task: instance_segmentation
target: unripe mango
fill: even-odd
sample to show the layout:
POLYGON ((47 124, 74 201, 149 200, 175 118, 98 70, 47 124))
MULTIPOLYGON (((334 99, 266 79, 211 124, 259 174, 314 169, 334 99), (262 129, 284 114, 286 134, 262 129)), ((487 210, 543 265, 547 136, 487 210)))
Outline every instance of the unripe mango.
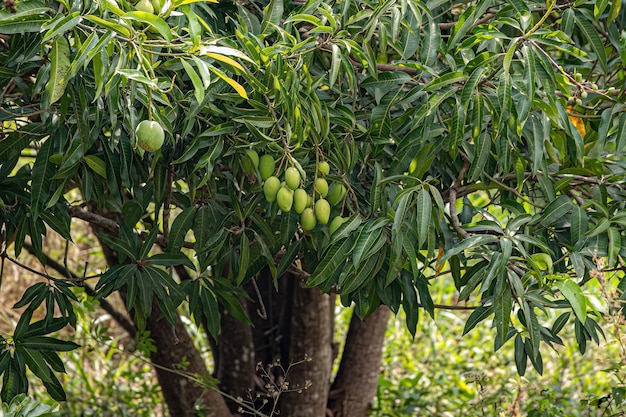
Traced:
POLYGON ((262 180, 265 180, 274 174, 275 170, 275 162, 273 156, 266 154, 262 156, 261 155, 258 166, 259 170, 262 180))
POLYGON ((318 223, 323 224, 327 224, 329 220, 330 214, 330 209, 331 211, 330 204, 325 199, 321 199, 316 201, 314 209, 316 218, 318 223))
POLYGON ((290 189, 285 187, 281 187, 278 191, 276 199, 279 207, 283 213, 289 212, 291 209, 293 204, 293 200, 294 192, 290 189))
POLYGON ((137 125, 136 130, 137 145, 144 150, 148 152, 153 152, 161 148, 165 138, 164 131, 160 124, 155 121, 143 120, 137 125))
POLYGON ((272 202, 276 201, 278 192, 281 187, 281 184, 279 178, 275 176, 271 176, 266 179, 263 188, 264 193, 265 197, 268 202, 272 202))
POLYGON ((306 231, 309 231, 314 229, 316 225, 316 216, 312 208, 309 207, 304 210, 301 215, 301 219, 300 221, 302 229, 306 231))
POLYGON ((299 171, 294 167, 290 167, 286 169, 285 174, 285 181, 288 187, 292 190, 294 190, 299 187, 301 179, 301 177, 299 171))
POLYGON ((342 200, 345 195, 347 191, 344 185, 342 184, 336 184, 334 187, 327 196, 326 198, 330 204, 335 205, 337 204, 342 200))
POLYGON ((251 175, 255 173, 256 169, 259 165, 259 158, 258 154, 255 150, 249 149, 245 151, 245 154, 242 163, 243 169, 246 174, 251 175))
POLYGON ((297 214, 301 214, 307 206, 308 198, 308 194, 303 188, 299 188, 294 191, 293 204, 293 209, 297 214))
POLYGON ((140 0, 135 6, 135 10, 150 13, 154 13, 154 8, 150 0, 140 0))
POLYGON ((327 182, 326 179, 322 178, 317 178, 315 182, 315 188, 317 191, 321 196, 323 198, 327 196, 329 187, 327 182))
POLYGON ((330 173, 330 166, 327 161, 323 161, 318 164, 318 171, 326 175, 330 173))
POLYGON ((347 219, 340 216, 336 216, 330 223, 329 228, 329 234, 332 236, 334 233, 347 219))

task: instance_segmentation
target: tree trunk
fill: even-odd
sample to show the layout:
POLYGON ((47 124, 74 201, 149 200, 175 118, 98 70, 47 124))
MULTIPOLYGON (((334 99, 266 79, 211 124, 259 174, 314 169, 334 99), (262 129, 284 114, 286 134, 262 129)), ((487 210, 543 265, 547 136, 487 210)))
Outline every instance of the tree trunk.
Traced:
POLYGON ((386 306, 382 306, 363 321, 354 313, 352 317, 338 373, 333 383, 330 396, 329 407, 332 411, 333 417, 367 417, 371 399, 376 395, 381 362, 381 356, 388 319, 391 312, 386 306))
POLYGON ((289 370, 286 379, 288 383, 288 391, 283 393, 281 397, 281 417, 324 417, 326 413, 332 363, 331 334, 331 321, 328 312, 330 308, 330 297, 316 288, 306 289, 296 284, 294 289, 293 308, 293 313, 291 317, 291 329, 290 364, 294 364, 289 370))
MULTIPOLYGON (((221 328, 216 350, 214 354, 216 362, 216 376, 220 383, 220 387, 223 391, 236 398, 241 398, 245 401, 250 401, 253 394, 254 386, 255 364, 254 346, 252 340, 251 326, 233 317, 224 310, 221 316, 221 328)), ((232 401, 227 401, 230 408, 234 413, 240 405, 232 401)), ((246 303, 242 300, 242 307, 246 310, 246 303)))
POLYGON ((217 391, 200 386, 184 375, 170 371, 180 369, 186 373, 203 376, 208 375, 205 363, 199 352, 195 347, 191 338, 179 318, 175 327, 161 315, 160 307, 154 301, 151 315, 147 319, 146 328, 150 331, 150 335, 154 342, 156 349, 151 355, 151 359, 154 363, 160 385, 171 416, 176 417, 195 417, 194 408, 201 410, 201 415, 208 417, 225 417, 232 416, 222 396, 217 391), (180 366, 183 361, 187 364, 184 368, 180 366))

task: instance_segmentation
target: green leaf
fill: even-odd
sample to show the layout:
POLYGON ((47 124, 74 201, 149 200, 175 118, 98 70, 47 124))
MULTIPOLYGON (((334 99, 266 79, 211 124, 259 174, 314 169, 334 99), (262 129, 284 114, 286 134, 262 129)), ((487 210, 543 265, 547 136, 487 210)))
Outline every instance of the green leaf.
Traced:
POLYGON ((459 254, 465 250, 476 247, 484 247, 484 246, 495 242, 497 238, 493 236, 483 235, 476 235, 463 240, 460 244, 447 251, 444 255, 439 261, 439 263, 442 263, 454 256, 459 254))
POLYGON ((47 334, 56 332, 60 330, 65 327, 68 323, 67 319, 63 318, 55 318, 50 321, 42 320, 35 322, 31 323, 22 335, 22 339, 27 339, 32 337, 41 336, 47 334))
POLYGON ((599 18, 605 10, 608 5, 609 1, 610 0, 597 0, 594 5, 594 10, 593 14, 595 19, 598 20, 599 18))
POLYGON ((178 265, 183 265, 191 269, 195 269, 193 262, 184 254, 180 252, 170 252, 168 251, 150 256, 146 261, 154 265, 166 266, 166 267, 178 265))
POLYGON ((15 133, 13 134, 9 134, 7 137, 0 141, 0 164, 7 162, 13 155, 17 156, 30 142, 31 138, 28 134, 15 133))
POLYGON ((433 320, 436 317, 434 312, 435 308, 434 303, 431 296, 428 288, 429 282, 427 277, 420 273, 415 279, 415 285, 418 291, 420 301, 421 305, 430 315, 433 320))
POLYGON ((606 54, 603 43, 598 33, 592 24, 587 20, 577 15, 575 21, 577 25, 585 37, 588 41, 591 47, 595 53, 599 63, 605 73, 608 71, 606 54))
MULTIPOLYGON (((47 40, 56 38, 58 37, 61 38, 63 34, 73 28, 81 22, 82 18, 79 14, 79 12, 75 12, 68 15, 57 20, 57 19, 50 22, 52 24, 47 24, 40 29, 44 30, 48 29, 46 33, 42 38, 42 42, 46 42, 47 40)), ((64 16, 60 14, 56 16, 64 16)), ((59 40, 57 38, 55 42, 59 40)))
POLYGON ((466 82, 468 79, 468 75, 461 71, 457 71, 446 74, 434 79, 430 82, 424 87, 424 91, 430 92, 439 90, 444 87, 453 84, 458 84, 466 82))
POLYGON ((26 364, 33 373, 40 379, 45 382, 51 380, 51 371, 40 352, 34 350, 30 350, 25 348, 20 344, 16 346, 16 350, 23 356, 26 364))
POLYGON ((570 304, 576 316, 580 322, 584 324, 586 320, 587 312, 586 305, 587 307, 586 299, 580 287, 571 279, 567 279, 562 281, 556 281, 555 284, 559 290, 570 304))
POLYGON ((298 228, 298 223, 299 217, 294 211, 290 211, 287 213, 283 213, 281 217, 280 228, 280 238, 282 245, 287 246, 295 234, 298 228))
POLYGON ((300 250, 302 240, 296 240, 290 243, 286 250, 279 263, 276 270, 276 277, 279 278, 283 276, 287 271, 289 267, 295 260, 300 250))
POLYGON ((377 88, 382 89, 387 89, 394 88, 400 84, 404 84, 412 80, 410 75, 405 73, 399 72, 380 72, 377 77, 370 76, 365 78, 360 85, 363 88, 373 89, 377 88))
POLYGON ((496 294, 494 296, 494 321, 497 331, 497 336, 504 341, 509 329, 510 316, 512 309, 512 297, 510 289, 506 281, 504 274, 502 274, 496 287, 500 286, 502 288, 496 290, 496 294))
POLYGON ((344 262, 347 255, 352 248, 354 243, 354 237, 349 237, 335 244, 325 253, 321 261, 307 281, 306 285, 308 288, 319 286, 324 283, 333 276, 344 262))
POLYGON ((187 232, 192 228, 195 218, 197 210, 196 207, 187 207, 180 212, 173 221, 169 231, 167 251, 173 253, 179 252, 182 249, 187 232))
POLYGON ((205 87, 203 81, 198 75, 198 74, 190 64, 186 60, 181 58, 180 61, 187 74, 191 80, 194 88, 194 93, 196 100, 198 104, 202 103, 204 100, 205 87))
POLYGON ((493 306, 480 306, 473 311, 468 318, 463 331, 463 335, 467 334, 470 331, 478 324, 483 321, 487 319, 493 312, 493 306))
POLYGON ((607 26, 611 24, 620 14, 622 3, 621 1, 611 1, 611 5, 608 16, 607 15, 606 24, 607 26))
POLYGON ((112 249, 116 251, 120 254, 122 254, 134 261, 138 259, 137 255, 138 255, 128 243, 118 238, 115 238, 109 235, 105 234, 99 234, 98 237, 103 243, 107 245, 112 249))
POLYGON ((59 401, 67 401, 66 394, 60 382, 54 374, 50 373, 49 381, 44 380, 42 381, 48 393, 54 400, 59 401))
POLYGON ((422 47, 420 55, 422 61, 424 65, 429 66, 433 65, 436 60, 439 50, 441 42, 441 34, 437 23, 429 14, 428 19, 428 25, 424 25, 424 34, 422 47))
POLYGON ((52 104, 59 100, 64 94, 67 85, 67 81, 65 78, 69 71, 71 65, 70 60, 70 49, 68 40, 62 36, 55 39, 51 46, 51 50, 48 56, 51 64, 50 69, 50 77, 46 85, 46 90, 49 96, 49 104, 52 104))
POLYGON ((362 222, 361 216, 357 213, 352 216, 347 220, 337 229, 333 235, 331 240, 331 244, 334 244, 347 237, 351 235, 353 231, 357 229, 362 222))
POLYGON ((357 290, 369 279, 377 273, 376 266, 379 262, 379 254, 374 254, 368 258, 358 267, 350 268, 355 273, 349 274, 342 273, 339 278, 338 285, 341 294, 348 294, 357 290))
POLYGON ((100 158, 94 155, 86 155, 84 158, 86 163, 95 173, 101 177, 106 180, 107 179, 105 162, 100 158))
POLYGON ((53 153, 53 145, 54 139, 51 137, 44 142, 39 151, 32 169, 31 192, 31 219, 36 220, 39 216, 40 212, 48 200, 51 190, 52 178, 54 174, 55 165, 49 160, 53 153))
POLYGON ((332 52, 331 66, 329 74, 329 87, 332 88, 337 80, 341 63, 341 53, 338 44, 331 44, 332 52))
POLYGON ((581 207, 577 205, 572 206, 572 211, 570 219, 571 223, 570 230, 571 242, 574 244, 580 240, 587 232, 589 223, 588 217, 585 210, 581 207))
POLYGON ((283 16, 283 12, 284 8, 283 4, 283 0, 271 0, 268 5, 264 8, 263 19, 261 26, 261 30, 262 34, 268 34, 272 29, 267 29, 271 27, 270 23, 275 26, 279 26, 281 20, 283 16))
POLYGON ((526 370, 527 362, 527 355, 525 349, 525 344, 522 338, 521 334, 518 333, 515 338, 514 345, 514 350, 515 362, 517 371, 520 376, 524 376, 526 370))
POLYGON ((528 331, 530 339, 530 344, 528 345, 531 349, 532 355, 530 355, 531 361, 535 361, 540 354, 539 350, 539 346, 541 338, 540 333, 540 329, 538 321, 536 314, 533 309, 525 299, 522 303, 522 308, 526 322, 526 327, 528 331))
POLYGON ((24 0, 19 3, 19 7, 14 14, 5 9, 0 12, 0 28, 3 22, 22 20, 28 18, 34 18, 46 14, 53 10, 47 6, 45 2, 38 0, 24 0))
POLYGON ((12 20, 0 21, 0 33, 9 35, 14 34, 22 34, 27 33, 40 32, 43 25, 49 22, 49 18, 48 17, 44 18, 41 18, 24 20, 20 19, 15 21, 12 20))
POLYGON ((550 226, 559 221, 563 219, 564 216, 572 210, 573 205, 569 197, 565 195, 559 195, 556 199, 550 202, 550 204, 544 209, 540 218, 540 224, 543 226, 550 226))
MULTIPOLYGON (((23 307, 31 303, 35 299, 39 298, 43 301, 41 294, 45 294, 49 291, 46 282, 38 282, 29 287, 24 293, 21 298, 13 307, 14 309, 23 307)), ((32 306, 31 309, 37 308, 39 304, 32 306)))
POLYGON ((380 249, 381 243, 384 244, 386 240, 386 235, 383 236, 383 230, 380 228, 372 232, 367 228, 363 228, 359 234, 354 247, 352 258, 355 268, 358 268, 362 259, 367 259, 367 255, 375 251, 376 248, 380 249))
POLYGON ((173 41, 172 40, 172 33, 168 24, 161 18, 152 13, 145 12, 141 11, 132 11, 128 12, 121 16, 122 19, 135 21, 151 25, 158 31, 161 36, 169 42, 173 41))
POLYGON ((410 274, 405 269, 401 273, 403 294, 402 305, 406 315, 406 325, 413 338, 415 338, 416 328, 419 318, 419 306, 417 300, 417 294, 410 274))
POLYGON ((20 346, 21 346, 27 349, 31 349, 39 351, 65 352, 73 350, 81 346, 71 341, 60 340, 55 338, 43 336, 33 336, 31 337, 20 339, 20 346))
MULTIPOLYGON (((108 29, 112 31, 111 34, 117 33, 125 37, 130 37, 131 33, 127 23, 123 21, 121 21, 123 24, 116 23, 112 21, 106 20, 94 15, 85 15, 84 18, 93 22, 100 26, 108 29)), ((101 39, 109 38, 109 34, 101 39)))
POLYGON ((420 248, 426 242, 429 230, 428 229, 433 226, 432 221, 432 200, 430 194, 426 189, 422 188, 418 194, 416 201, 417 215, 416 217, 417 223, 418 243, 420 248))
POLYGON ((622 239, 620 230, 614 227, 610 227, 607 234, 609 239, 608 250, 608 258, 606 266, 610 268, 615 267, 620 252, 622 248, 622 239))
POLYGON ((238 273, 235 281, 238 286, 242 284, 246 274, 250 261, 250 247, 249 240, 244 232, 241 235, 239 247, 239 258, 238 273))

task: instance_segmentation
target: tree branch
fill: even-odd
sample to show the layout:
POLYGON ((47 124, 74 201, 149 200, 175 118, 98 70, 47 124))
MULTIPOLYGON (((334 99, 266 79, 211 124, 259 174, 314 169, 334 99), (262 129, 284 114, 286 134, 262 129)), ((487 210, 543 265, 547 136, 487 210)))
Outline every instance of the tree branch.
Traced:
MULTIPOLYGON (((69 206, 68 211, 71 216, 85 221, 93 225, 98 226, 106 230, 115 235, 119 234, 119 226, 117 222, 106 217, 96 214, 77 206, 69 206)), ((157 242, 161 247, 166 248, 167 246, 167 239, 163 234, 159 234, 157 238, 157 242)), ((194 243, 186 241, 183 243, 183 247, 190 249, 194 249, 194 243)), ((139 232, 142 237, 147 234, 144 232, 139 232)))
MULTIPOLYGON (((434 308, 436 309, 453 310, 474 310, 480 307, 481 306, 472 306, 456 305, 452 305, 434 304, 434 308)), ((423 305, 419 304, 417 305, 420 307, 424 307, 423 305)))
POLYGON ((112 233, 117 234, 119 231, 119 225, 113 220, 107 218, 103 216, 95 214, 89 211, 77 206, 73 206, 69 205, 68 210, 69 214, 73 217, 78 218, 87 222, 105 229, 112 233))

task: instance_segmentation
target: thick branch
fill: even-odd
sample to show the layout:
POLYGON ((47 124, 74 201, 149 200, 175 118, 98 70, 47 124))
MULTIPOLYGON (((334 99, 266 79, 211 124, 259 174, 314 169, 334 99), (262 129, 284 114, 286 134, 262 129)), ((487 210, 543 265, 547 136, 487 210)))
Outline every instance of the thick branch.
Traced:
MULTIPOLYGON (((69 206, 68 209, 69 214, 73 217, 78 218, 107 231, 115 235, 119 234, 119 226, 117 222, 108 218, 91 212, 76 206, 69 206)), ((157 243, 163 248, 167 247, 167 239, 163 234, 159 234, 157 238, 157 243)), ((183 241, 183 247, 192 249, 195 245, 191 242, 183 241)), ((141 232, 142 237, 145 233, 141 232)))

